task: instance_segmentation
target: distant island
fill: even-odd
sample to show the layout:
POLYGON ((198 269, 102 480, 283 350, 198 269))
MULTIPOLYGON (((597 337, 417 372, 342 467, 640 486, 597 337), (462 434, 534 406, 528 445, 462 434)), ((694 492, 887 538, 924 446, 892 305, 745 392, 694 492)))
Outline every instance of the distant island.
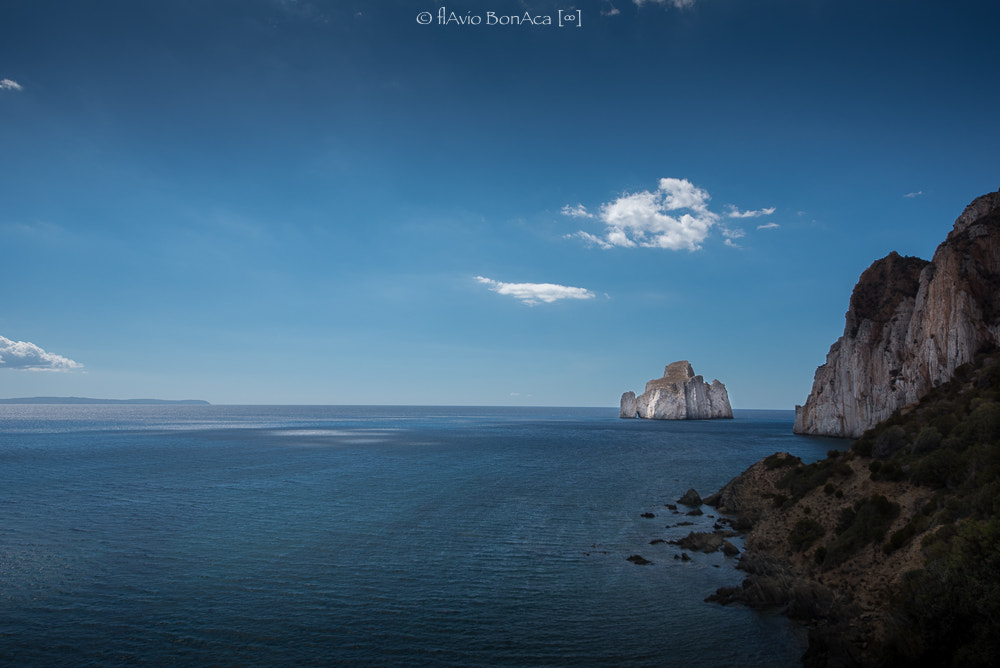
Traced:
POLYGON ((627 391, 622 395, 620 403, 620 418, 666 419, 671 420, 733 418, 727 391, 724 384, 715 379, 710 386, 700 375, 696 375, 688 361, 682 360, 666 366, 662 377, 648 381, 644 392, 637 397, 633 391, 627 391))
POLYGON ((105 399, 74 397, 31 397, 29 398, 18 398, 0 399, 0 404, 110 404, 151 405, 211 405, 205 400, 173 400, 151 399, 105 399))

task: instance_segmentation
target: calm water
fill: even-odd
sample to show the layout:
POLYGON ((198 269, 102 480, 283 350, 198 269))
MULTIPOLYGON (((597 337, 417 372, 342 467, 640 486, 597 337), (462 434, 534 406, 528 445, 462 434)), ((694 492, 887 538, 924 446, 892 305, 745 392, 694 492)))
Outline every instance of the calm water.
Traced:
POLYGON ((793 436, 791 411, 739 411, 733 421, 687 422, 619 420, 616 409, 532 409, 412 407, 0 406, 0 663, 23 665, 105 665, 608 666, 795 666, 804 648, 802 635, 779 616, 703 603, 717 587, 740 582, 732 560, 717 554, 676 561, 677 547, 649 542, 712 526, 713 519, 681 517, 664 508, 690 487, 709 494, 761 457, 781 449, 813 461, 842 442, 793 436), (635 566, 625 557, 638 553, 655 563, 635 566), (671 526, 689 518, 698 526, 671 526))

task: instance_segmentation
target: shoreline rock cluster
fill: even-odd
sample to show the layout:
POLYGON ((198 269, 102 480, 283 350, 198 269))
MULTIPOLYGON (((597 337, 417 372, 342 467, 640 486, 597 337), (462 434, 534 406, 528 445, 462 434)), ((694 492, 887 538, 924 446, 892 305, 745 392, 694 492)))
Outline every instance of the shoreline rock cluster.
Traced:
MULTIPOLYGON (((735 557, 740 555, 740 549, 728 539, 742 535, 740 531, 725 528, 731 521, 727 518, 717 518, 711 515, 707 518, 713 521, 712 531, 691 530, 685 537, 678 539, 656 538, 650 541, 650 545, 666 544, 678 547, 683 551, 674 554, 673 559, 683 561, 691 561, 691 557, 687 552, 695 552, 709 554, 721 551, 727 557, 735 557)), ((678 499, 676 504, 665 504, 666 508, 674 514, 696 519, 704 514, 700 506, 707 504, 694 489, 690 489, 678 499), (678 504, 691 508, 686 513, 678 508, 678 504)), ((637 565, 650 565, 654 563, 641 555, 632 554, 626 560, 637 565)), ((665 527, 668 529, 695 526, 695 521, 682 521, 665 527)), ((648 520, 656 517, 652 512, 645 512, 640 515, 648 520)))
POLYGON ((698 419, 731 419, 733 415, 725 385, 716 379, 710 384, 706 383, 702 376, 696 374, 688 361, 678 361, 666 366, 662 377, 648 381, 642 394, 637 397, 633 391, 624 392, 620 402, 620 417, 673 420, 698 419))
POLYGON ((893 622, 887 608, 905 573, 922 567, 921 543, 918 539, 889 552, 880 541, 900 531, 925 508, 935 491, 902 481, 876 479, 870 472, 871 459, 849 452, 831 451, 826 459, 807 466, 789 453, 777 453, 757 462, 704 501, 720 513, 734 517, 730 524, 745 536, 745 548, 736 568, 746 574, 741 586, 721 588, 705 600, 725 605, 737 603, 753 608, 775 610, 809 628, 809 648, 802 661, 805 666, 873 666, 888 628, 893 622), (868 502, 880 498, 895 512, 887 514, 879 533, 883 539, 853 538, 856 542, 842 558, 831 558, 853 531, 862 526, 859 516, 870 522, 868 502))

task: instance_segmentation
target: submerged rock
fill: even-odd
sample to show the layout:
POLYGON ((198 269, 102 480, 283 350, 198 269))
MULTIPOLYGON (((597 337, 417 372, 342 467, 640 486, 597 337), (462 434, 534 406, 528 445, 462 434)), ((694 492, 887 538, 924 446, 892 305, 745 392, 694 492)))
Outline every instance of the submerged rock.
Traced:
POLYGON ((632 391, 623 393, 620 404, 620 418, 672 419, 704 419, 733 418, 732 411, 725 385, 716 379, 710 384, 705 382, 702 376, 695 374, 689 362, 679 361, 666 366, 663 377, 648 382, 643 393, 637 397, 632 391))
POLYGON ((701 497, 695 489, 691 488, 680 498, 678 499, 678 503, 689 506, 700 506, 703 502, 701 497))

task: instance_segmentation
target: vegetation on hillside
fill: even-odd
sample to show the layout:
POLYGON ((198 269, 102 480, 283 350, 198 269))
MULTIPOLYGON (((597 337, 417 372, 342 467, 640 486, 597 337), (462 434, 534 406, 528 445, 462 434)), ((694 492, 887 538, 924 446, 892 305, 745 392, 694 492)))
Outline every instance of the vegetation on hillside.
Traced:
MULTIPOLYGON (((952 381, 933 390, 914 408, 896 415, 868 431, 851 447, 854 455, 874 458, 868 469, 873 480, 903 481, 933 489, 935 493, 918 514, 883 542, 884 551, 891 552, 919 538, 925 562, 922 569, 906 574, 893 599, 888 634, 882 659, 883 665, 946 666, 993 666, 1000 655, 1000 442, 1000 353, 992 353, 956 370, 952 381)), ((864 527, 856 532, 848 525, 838 536, 840 555, 831 547, 822 558, 829 564, 839 563, 858 541, 882 540, 879 532, 892 521, 894 504, 889 499, 873 497, 860 507, 856 503, 854 518, 841 518, 850 525, 865 514, 864 527)))

